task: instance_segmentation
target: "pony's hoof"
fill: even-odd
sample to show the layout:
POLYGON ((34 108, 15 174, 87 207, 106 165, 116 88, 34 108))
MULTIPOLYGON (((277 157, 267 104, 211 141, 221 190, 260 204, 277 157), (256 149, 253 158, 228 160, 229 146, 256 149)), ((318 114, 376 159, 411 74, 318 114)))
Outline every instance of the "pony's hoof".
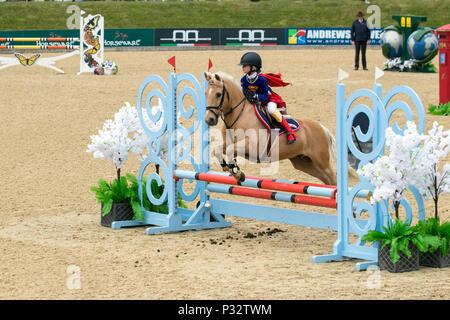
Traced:
POLYGON ((243 172, 239 172, 241 173, 238 175, 238 182, 242 182, 245 181, 245 174, 243 172))

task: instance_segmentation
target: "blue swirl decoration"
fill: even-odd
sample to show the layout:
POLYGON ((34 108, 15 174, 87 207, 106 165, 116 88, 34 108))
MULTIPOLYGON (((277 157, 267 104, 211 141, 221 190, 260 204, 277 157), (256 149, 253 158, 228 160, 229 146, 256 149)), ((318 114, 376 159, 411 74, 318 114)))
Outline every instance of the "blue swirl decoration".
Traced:
MULTIPOLYGON (((414 121, 413 113, 411 107, 405 101, 401 100, 391 101, 397 94, 402 94, 406 95, 411 99, 413 103, 418 116, 417 122, 418 124, 418 132, 423 133, 425 129, 425 114, 422 102, 417 94, 414 90, 407 86, 397 86, 388 91, 388 92, 383 98, 383 104, 386 110, 388 121, 391 119, 395 111, 400 110, 404 112, 406 117, 405 126, 406 128, 406 121, 414 121)), ((397 122, 392 124, 393 131, 397 134, 401 134, 404 132, 404 128, 401 130, 397 122)))
MULTIPOLYGON (((161 147, 161 143, 160 139, 167 131, 167 119, 162 112, 158 110, 155 115, 153 114, 151 104, 152 99, 157 98, 161 99, 164 114, 170 107, 171 103, 169 93, 169 88, 162 78, 156 75, 151 75, 143 81, 139 89, 137 103, 137 109, 141 125, 149 138, 148 147, 149 156, 142 162, 138 177, 139 187, 139 194, 141 201, 141 206, 143 206, 142 191, 142 181, 146 168, 151 164, 157 164, 165 177, 173 177, 165 161, 160 157, 161 147), (150 127, 146 124, 144 114, 148 117, 151 122, 158 122, 162 117, 161 128, 150 127), (156 83, 163 89, 152 89, 145 97, 145 101, 143 105, 144 94, 148 86, 156 83)), ((151 187, 152 181, 155 180, 160 187, 163 183, 161 176, 154 171, 148 177, 146 186, 145 186, 148 198, 153 204, 158 205, 165 203, 167 200, 168 192, 167 188, 164 188, 162 195, 157 199, 152 192, 151 187)))
MULTIPOLYGON (((192 167, 195 172, 201 171, 201 161, 198 161, 193 154, 193 144, 192 139, 196 133, 202 126, 206 103, 206 98, 204 94, 204 89, 197 79, 192 74, 183 74, 177 77, 176 83, 177 87, 182 83, 185 85, 179 91, 177 99, 179 107, 179 119, 177 122, 177 129, 172 138, 177 140, 177 164, 181 162, 188 162, 192 167), (188 95, 193 99, 195 106, 191 105, 185 107, 185 99, 188 95), (188 127, 184 127, 181 122, 186 122, 182 120, 188 120, 193 123, 188 127)), ((183 178, 178 184, 178 191, 184 201, 193 201, 198 195, 204 186, 203 182, 188 180, 189 184, 194 183, 196 188, 190 193, 186 193, 183 183, 186 182, 183 178)))
MULTIPOLYGON (((376 159, 384 149, 384 131, 380 132, 379 127, 385 126, 387 122, 386 112, 381 99, 374 91, 367 89, 360 89, 353 92, 346 101, 342 112, 344 112, 347 116, 343 126, 343 136, 346 152, 341 156, 346 157, 348 150, 364 165, 376 159), (353 125, 355 117, 361 113, 367 116, 369 122, 367 132, 363 133, 358 125, 354 130, 354 134, 356 139, 362 142, 366 142, 372 139, 373 143, 373 148, 371 152, 367 153, 362 152, 355 144, 353 137, 353 125), (372 102, 373 108, 365 104, 357 104, 353 106, 357 100, 362 98, 368 98, 372 102)), ((345 205, 346 209, 344 213, 349 230, 358 237, 355 245, 363 245, 360 238, 369 231, 376 229, 379 222, 379 213, 387 210, 387 206, 373 205, 367 201, 355 201, 356 195, 361 191, 369 190, 373 193, 374 187, 365 177, 360 177, 360 182, 356 185, 344 192, 345 205), (369 215, 369 219, 361 219, 361 215, 365 212, 369 215)))
POLYGON ((376 139, 374 139, 379 126, 383 127, 387 124, 387 119, 383 103, 374 91, 366 89, 359 89, 352 93, 350 97, 347 100, 343 110, 348 116, 344 126, 344 138, 348 147, 353 155, 360 160, 362 165, 363 165, 377 158, 384 148, 384 131, 380 132, 381 136, 376 139), (352 127, 355 117, 360 113, 365 114, 369 120, 369 124, 367 132, 364 134, 358 125, 354 130, 356 139, 363 142, 368 142, 371 138, 373 141, 373 148, 371 153, 362 153, 355 144, 352 135, 352 127), (373 109, 364 104, 359 104, 352 108, 351 107, 356 100, 363 97, 369 98, 373 103, 373 109))

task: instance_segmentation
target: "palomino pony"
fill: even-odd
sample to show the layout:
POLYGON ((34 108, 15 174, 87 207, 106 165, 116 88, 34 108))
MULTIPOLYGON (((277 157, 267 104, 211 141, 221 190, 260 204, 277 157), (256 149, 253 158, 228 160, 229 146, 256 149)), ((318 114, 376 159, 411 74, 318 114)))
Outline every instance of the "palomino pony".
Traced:
MULTIPOLYGON (((267 147, 270 161, 273 157, 269 150, 273 151, 273 144, 269 143, 270 138, 260 140, 257 136, 246 135, 241 142, 234 135, 231 145, 225 142, 230 131, 226 129, 240 129, 244 131, 251 130, 268 130, 261 122, 255 112, 254 107, 245 97, 239 84, 230 76, 221 72, 213 74, 206 72, 205 74, 208 86, 205 92, 207 100, 207 109, 205 121, 209 126, 217 125, 220 116, 226 125, 222 128, 222 137, 224 144, 214 149, 214 154, 218 159, 224 171, 228 171, 239 181, 243 181, 245 177, 236 164, 234 159, 224 159, 224 155, 230 155, 228 148, 232 148, 232 157, 235 158, 237 154, 244 155, 246 159, 250 159, 251 150, 262 150, 267 147), (239 153, 238 143, 243 152, 239 153)), ((278 146, 278 160, 289 159, 295 168, 319 179, 326 185, 337 185, 336 175, 331 165, 331 160, 336 158, 336 149, 335 140, 329 130, 316 121, 308 119, 298 119, 302 127, 296 132, 297 140, 288 146, 286 134, 281 135, 277 140, 278 146)))

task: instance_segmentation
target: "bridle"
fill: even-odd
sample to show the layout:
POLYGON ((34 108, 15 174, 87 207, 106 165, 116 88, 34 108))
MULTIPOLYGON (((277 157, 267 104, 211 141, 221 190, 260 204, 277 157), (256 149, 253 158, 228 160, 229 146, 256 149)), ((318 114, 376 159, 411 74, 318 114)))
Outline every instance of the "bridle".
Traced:
MULTIPOLYGON (((220 116, 224 123, 227 129, 231 129, 238 120, 242 114, 245 107, 245 102, 238 116, 230 126, 228 126, 227 121, 226 123, 225 117, 233 113, 233 111, 237 108, 245 101, 246 97, 244 95, 244 97, 238 104, 233 107, 227 112, 224 114, 222 110, 222 108, 224 100, 225 92, 227 95, 229 100, 229 93, 226 89, 225 84, 222 80, 222 94, 220 102, 218 106, 207 106, 205 110, 210 111, 215 115, 217 121, 219 117, 219 115, 213 110, 218 110, 216 111, 220 112, 220 116)), ((210 83, 212 85, 216 85, 218 84, 210 83)))

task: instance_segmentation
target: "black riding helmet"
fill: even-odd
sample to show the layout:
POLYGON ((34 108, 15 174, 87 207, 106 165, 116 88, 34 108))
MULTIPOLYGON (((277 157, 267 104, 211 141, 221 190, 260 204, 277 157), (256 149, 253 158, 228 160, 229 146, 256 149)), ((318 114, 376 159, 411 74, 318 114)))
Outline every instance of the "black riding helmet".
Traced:
POLYGON ((251 66, 255 66, 257 69, 257 71, 261 69, 262 67, 262 60, 258 53, 254 52, 247 52, 242 56, 239 64, 237 65, 243 66, 247 65, 251 66))

